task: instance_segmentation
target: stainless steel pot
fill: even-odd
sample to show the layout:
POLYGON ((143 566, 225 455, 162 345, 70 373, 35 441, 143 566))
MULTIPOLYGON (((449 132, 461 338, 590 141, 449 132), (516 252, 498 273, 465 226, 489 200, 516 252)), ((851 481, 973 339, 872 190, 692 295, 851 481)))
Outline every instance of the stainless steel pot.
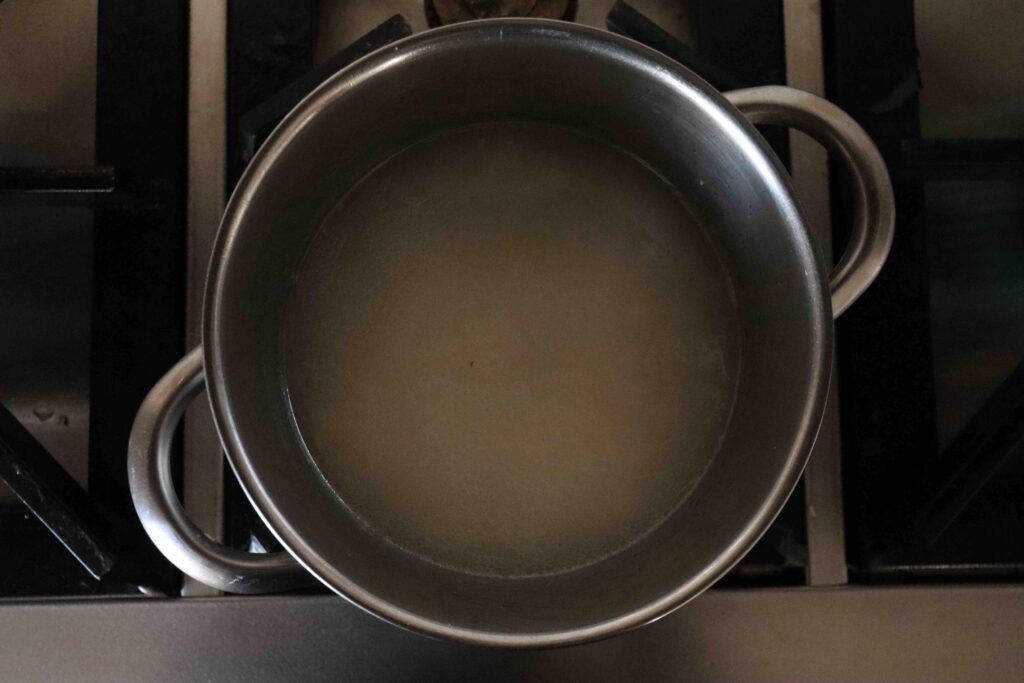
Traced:
POLYGON ((421 34, 378 51, 330 79, 293 110, 261 149, 232 196, 216 243, 207 282, 204 340, 157 384, 140 408, 129 445, 129 475, 136 508, 153 542, 183 572, 227 592, 253 593, 285 589, 315 577, 345 598, 388 621, 425 633, 477 644, 516 647, 564 645, 604 637, 651 621, 687 602, 718 579, 747 552, 780 510, 804 467, 820 421, 830 374, 833 316, 842 312, 868 287, 886 259, 893 233, 893 199, 885 165, 867 135, 843 112, 820 98, 785 87, 766 87, 720 94, 683 67, 632 41, 572 24, 535 20, 494 20, 462 24, 421 34), (734 411, 720 450, 694 490, 659 527, 617 554, 580 569, 536 577, 506 578, 460 573, 402 551, 354 520, 316 471, 293 428, 280 365, 278 341, 288 289, 313 234, 340 194, 387 156, 436 131, 475 121, 498 119, 541 120, 579 128, 626 149, 660 172, 684 196, 695 196, 727 255, 742 327, 741 372, 734 411), (186 405, 200 391, 205 378, 226 454, 251 502, 289 553, 259 555, 230 550, 208 539, 187 518, 171 487, 170 439, 186 405), (851 243, 828 279, 781 166, 750 123, 790 125, 815 137, 848 167, 858 208, 851 243))

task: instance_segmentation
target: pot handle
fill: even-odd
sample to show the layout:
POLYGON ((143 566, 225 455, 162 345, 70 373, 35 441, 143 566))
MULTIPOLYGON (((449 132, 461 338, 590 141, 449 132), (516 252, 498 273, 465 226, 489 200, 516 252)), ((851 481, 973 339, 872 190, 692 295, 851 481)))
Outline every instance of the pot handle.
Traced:
POLYGON ((765 86, 732 91, 725 94, 728 100, 754 124, 783 125, 794 128, 812 137, 841 159, 850 173, 856 203, 855 218, 848 245, 843 256, 830 275, 833 317, 838 317, 870 286, 884 264, 893 240, 895 213, 894 197, 886 165, 877 148, 862 128, 843 110, 822 98, 798 89, 782 86, 765 86))
POLYGON ((131 432, 128 450, 128 478, 135 508, 148 535, 163 555, 184 573, 209 586, 231 593, 263 593, 310 585, 315 581, 287 552, 256 554, 233 549, 211 540, 187 516, 174 490, 170 464, 172 440, 177 426, 189 402, 200 393, 204 382, 202 346, 191 351, 157 382, 140 407, 131 432))

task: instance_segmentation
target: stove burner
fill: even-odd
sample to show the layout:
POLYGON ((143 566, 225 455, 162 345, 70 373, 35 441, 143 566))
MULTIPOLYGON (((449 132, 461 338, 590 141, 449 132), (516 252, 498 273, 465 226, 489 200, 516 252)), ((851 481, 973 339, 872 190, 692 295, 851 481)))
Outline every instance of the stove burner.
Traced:
POLYGON ((425 8, 429 26, 434 27, 475 19, 509 17, 529 17, 571 20, 575 17, 576 0, 425 0, 425 8))

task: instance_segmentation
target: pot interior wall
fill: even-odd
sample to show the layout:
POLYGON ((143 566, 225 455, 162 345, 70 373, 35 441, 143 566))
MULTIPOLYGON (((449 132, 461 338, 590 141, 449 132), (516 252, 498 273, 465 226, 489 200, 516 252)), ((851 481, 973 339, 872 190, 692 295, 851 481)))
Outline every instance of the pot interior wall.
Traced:
POLYGON ((294 111, 265 146, 233 198, 221 234, 208 288, 206 341, 208 370, 221 429, 232 461, 250 496, 286 545, 327 584, 386 617, 423 628, 469 629, 510 636, 562 632, 615 620, 639 609, 650 617, 718 577, 756 540, 796 481, 817 428, 831 345, 831 326, 817 262, 777 162, 757 135, 716 93, 680 67, 644 49, 608 35, 551 23, 508 22, 458 26, 411 39, 371 56, 331 80, 294 111), (545 121, 580 129, 630 151, 672 183, 701 220, 731 273, 740 323, 741 353, 738 393, 728 433, 699 485, 662 526, 623 552, 597 564, 559 575, 520 580, 464 575, 420 560, 382 541, 357 522, 321 478, 297 440, 283 383, 280 340, 284 307, 298 264, 324 216, 361 176, 395 152, 434 132, 488 119, 545 121))

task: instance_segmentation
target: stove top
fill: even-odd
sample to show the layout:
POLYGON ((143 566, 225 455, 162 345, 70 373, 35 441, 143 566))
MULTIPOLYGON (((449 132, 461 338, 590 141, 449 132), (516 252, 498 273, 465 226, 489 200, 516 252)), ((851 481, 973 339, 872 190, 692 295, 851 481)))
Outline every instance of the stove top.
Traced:
MULTIPOLYGON (((837 323, 837 361, 831 404, 804 480, 766 536, 734 569, 707 600, 776 600, 770 596, 847 594, 940 593, 936 605, 964 599, 937 585, 984 584, 1016 608, 1004 616, 1024 628, 1024 272, 1024 55, 1013 29, 1018 17, 996 0, 984 0, 984 11, 935 0, 883 2, 710 0, 410 0, 231 3, 157 3, 141 7, 129 0, 9 2, 0 5, 0 168, 0 480, 0 628, 29 601, 53 606, 84 595, 109 605, 267 604, 265 599, 226 597, 205 601, 213 592, 179 574, 149 543, 131 507, 125 468, 126 439, 138 405, 152 384, 196 342, 205 267, 224 201, 262 141, 290 108, 326 78, 367 53, 413 33, 473 17, 521 15, 561 18, 620 33, 661 51, 695 71, 720 90, 781 82, 822 93, 854 116, 880 147, 893 179, 898 214, 894 247, 878 281, 837 323)), ((209 534, 242 549, 278 549, 224 464, 205 405, 188 414, 178 477, 188 511, 209 534)), ((762 132, 794 176, 794 188, 823 241, 842 251, 852 203, 820 150, 799 135, 768 128, 762 132)), ((271 598, 273 604, 321 605, 332 598, 297 594, 271 598)))

